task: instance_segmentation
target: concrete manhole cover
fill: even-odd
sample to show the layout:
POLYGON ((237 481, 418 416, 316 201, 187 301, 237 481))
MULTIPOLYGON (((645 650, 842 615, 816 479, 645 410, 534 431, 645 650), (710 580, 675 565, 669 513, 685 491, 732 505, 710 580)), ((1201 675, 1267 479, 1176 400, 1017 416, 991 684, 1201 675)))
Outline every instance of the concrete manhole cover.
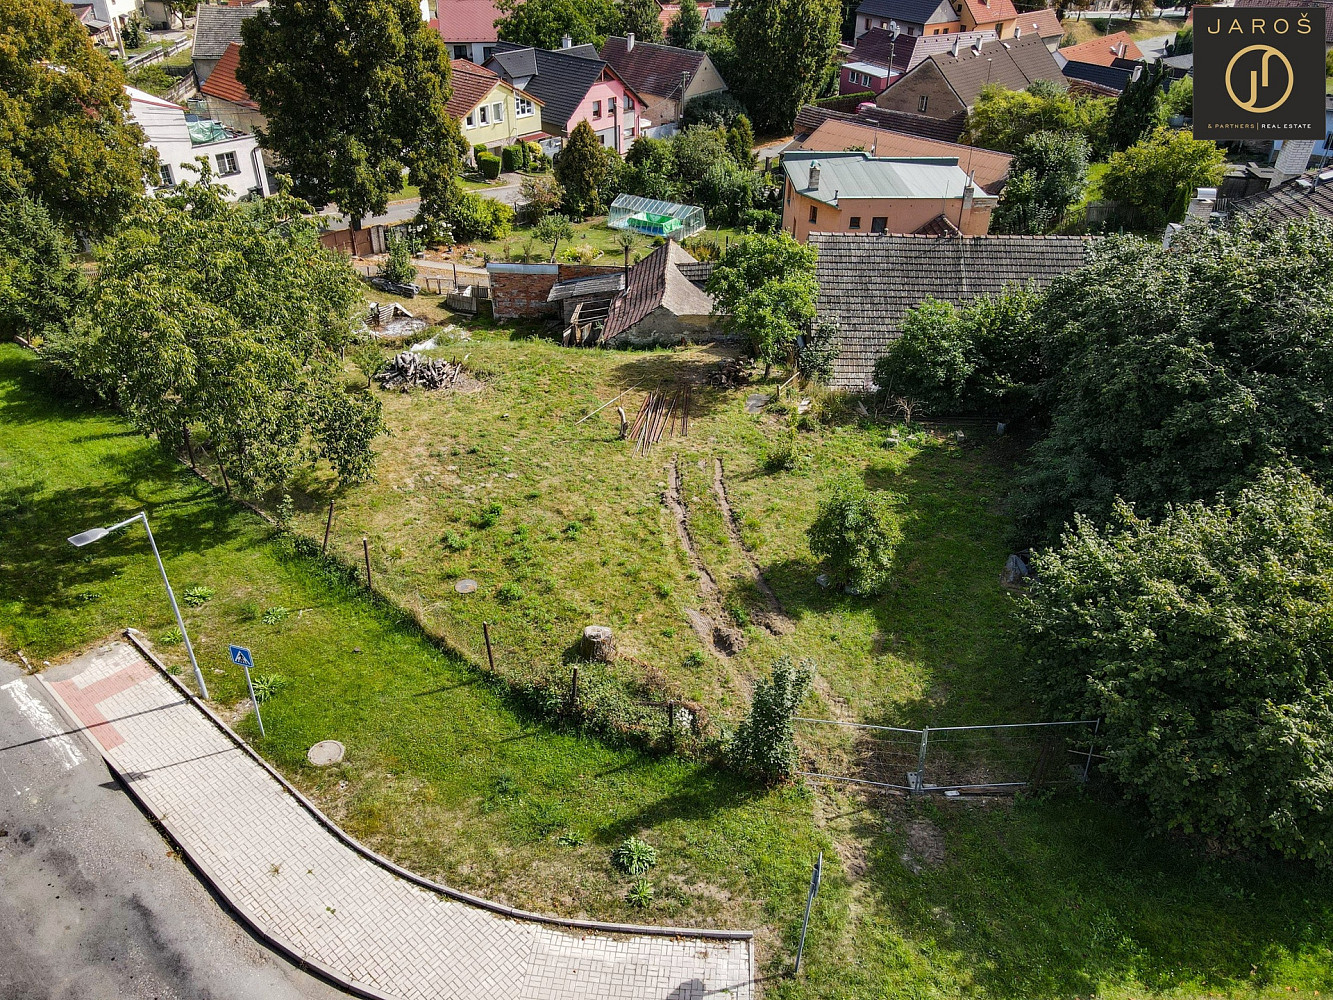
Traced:
POLYGON ((455 587, 456 592, 460 594, 468 594, 476 591, 478 586, 475 580, 469 579, 463 579, 456 582, 455 587))
POLYGON ((331 765, 342 761, 345 750, 344 746, 341 742, 334 740, 324 740, 312 746, 308 752, 308 759, 312 765, 323 767, 331 765))

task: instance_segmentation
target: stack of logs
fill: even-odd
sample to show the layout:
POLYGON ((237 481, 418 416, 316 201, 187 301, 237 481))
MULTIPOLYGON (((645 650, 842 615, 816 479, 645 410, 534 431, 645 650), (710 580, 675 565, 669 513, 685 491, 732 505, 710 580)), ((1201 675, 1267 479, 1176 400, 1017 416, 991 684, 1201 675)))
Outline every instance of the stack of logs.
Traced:
POLYGON ((416 385, 428 390, 452 388, 464 371, 462 362, 455 360, 448 361, 424 358, 412 352, 400 352, 387 367, 375 376, 384 389, 398 388, 404 391, 416 385))
POLYGON ((748 372, 748 362, 743 359, 722 359, 708 375, 710 384, 724 388, 734 388, 745 384, 749 381, 748 372))
POLYGON ((665 435, 687 436, 689 426, 689 410, 691 399, 691 387, 687 385, 671 393, 653 391, 648 393, 633 423, 624 436, 634 443, 638 452, 644 454, 665 435))

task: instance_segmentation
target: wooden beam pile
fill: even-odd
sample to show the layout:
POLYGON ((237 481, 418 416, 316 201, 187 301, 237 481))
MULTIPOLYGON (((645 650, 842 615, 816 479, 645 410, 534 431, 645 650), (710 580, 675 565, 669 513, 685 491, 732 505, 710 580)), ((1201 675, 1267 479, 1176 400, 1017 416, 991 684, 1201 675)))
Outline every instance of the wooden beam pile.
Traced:
POLYGON ((411 387, 418 386, 427 390, 439 390, 453 387, 465 370, 461 361, 453 360, 430 359, 407 351, 399 353, 376 377, 384 389, 398 388, 404 391, 411 387))
POLYGON ((645 454, 665 436, 687 436, 689 425, 689 411, 692 394, 691 386, 687 385, 670 393, 657 390, 648 393, 626 436, 633 443, 640 454, 645 454))

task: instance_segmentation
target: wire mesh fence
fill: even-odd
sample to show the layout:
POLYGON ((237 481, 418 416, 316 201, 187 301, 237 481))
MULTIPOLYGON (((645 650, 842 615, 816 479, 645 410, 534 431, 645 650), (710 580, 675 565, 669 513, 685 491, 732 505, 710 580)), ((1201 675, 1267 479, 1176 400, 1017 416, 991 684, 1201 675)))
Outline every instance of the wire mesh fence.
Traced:
POLYGON ((1099 723, 1091 720, 1060 722, 913 729, 803 718, 796 719, 803 776, 915 793, 1000 790, 1073 783, 1085 780, 1095 754, 1099 723))

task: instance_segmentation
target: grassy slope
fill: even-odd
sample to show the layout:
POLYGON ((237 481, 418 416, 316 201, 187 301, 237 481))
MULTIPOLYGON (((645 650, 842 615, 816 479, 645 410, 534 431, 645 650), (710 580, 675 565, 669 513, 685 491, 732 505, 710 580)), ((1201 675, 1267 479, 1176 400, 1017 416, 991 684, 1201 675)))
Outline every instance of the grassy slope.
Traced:
MULTIPOLYGON (((606 866, 610 846, 635 829, 663 849, 652 919, 768 924, 762 943, 770 957, 792 947, 811 855, 835 842, 800 980, 768 979, 768 995, 781 998, 1259 996, 1313 996, 1333 988, 1333 883, 1297 866, 1196 854, 1182 845, 1143 838, 1126 812, 1082 795, 990 807, 870 802, 838 792, 751 794, 729 779, 690 763, 654 760, 531 723, 396 618, 292 554, 264 525, 172 465, 115 419, 49 397, 30 355, 0 344, 0 638, 34 657, 55 657, 130 623, 158 636, 170 621, 144 541, 130 536, 78 553, 62 542, 70 532, 148 507, 177 588, 211 585, 217 596, 187 615, 216 698, 226 705, 243 700, 243 680, 226 662, 226 643, 241 640, 254 648, 261 672, 280 671, 290 682, 265 708, 271 736, 258 746, 354 832, 413 867, 523 905, 608 916, 635 916, 619 900, 625 884, 606 866), (329 736, 347 742, 350 758, 341 771, 314 773, 301 762, 305 746, 329 736), (273 605, 293 612, 280 626, 255 620, 273 605), (558 845, 566 828, 587 839, 581 848, 558 845)), ((994 567, 969 582, 969 522, 1002 523, 992 507, 998 484, 975 455, 943 449, 932 466, 917 457, 895 486, 918 517, 907 542, 913 582, 868 616, 827 597, 828 608, 801 607, 840 637, 890 616, 903 651, 927 650, 950 680, 936 695, 960 715, 984 715, 1010 675, 960 667, 994 621, 984 606, 994 567)), ((755 476, 748 485, 747 514, 792 485, 755 476)), ((623 364, 655 357, 596 355, 623 364)))
POLYGON ((1135 40, 1157 37, 1177 32, 1184 25, 1180 19, 1136 18, 1132 21, 1117 17, 1109 21, 1102 18, 1077 19, 1068 15, 1061 23, 1066 33, 1061 46, 1083 43, 1108 34, 1125 31, 1135 40))

